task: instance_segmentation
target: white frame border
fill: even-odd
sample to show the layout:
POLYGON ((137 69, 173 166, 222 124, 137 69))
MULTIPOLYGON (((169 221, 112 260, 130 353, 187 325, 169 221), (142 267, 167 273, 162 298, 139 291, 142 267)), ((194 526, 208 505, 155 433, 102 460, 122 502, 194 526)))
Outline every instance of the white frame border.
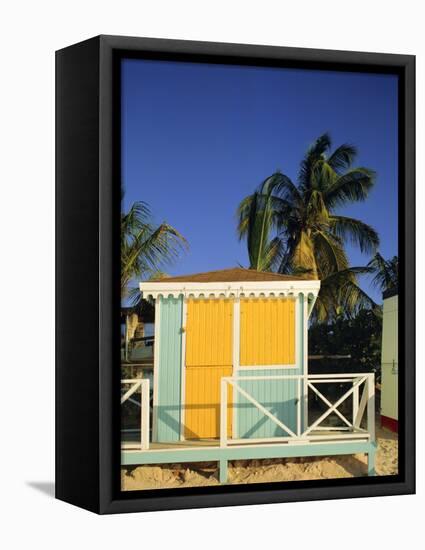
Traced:
POLYGON ((158 402, 159 378, 159 361, 160 339, 161 310, 161 303, 158 298, 155 302, 155 313, 154 336, 154 357, 153 380, 153 403, 152 426, 152 441, 156 442, 158 438, 158 408, 157 410, 158 402))

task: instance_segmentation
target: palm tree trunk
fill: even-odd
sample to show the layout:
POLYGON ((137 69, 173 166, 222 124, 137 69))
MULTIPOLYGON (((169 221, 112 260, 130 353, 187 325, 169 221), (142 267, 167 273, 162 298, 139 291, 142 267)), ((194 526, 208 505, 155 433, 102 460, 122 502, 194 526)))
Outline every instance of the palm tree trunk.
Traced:
POLYGON ((292 259, 293 270, 301 276, 305 276, 307 278, 311 278, 318 279, 318 273, 313 244, 310 237, 305 231, 301 231, 299 240, 295 248, 292 259))

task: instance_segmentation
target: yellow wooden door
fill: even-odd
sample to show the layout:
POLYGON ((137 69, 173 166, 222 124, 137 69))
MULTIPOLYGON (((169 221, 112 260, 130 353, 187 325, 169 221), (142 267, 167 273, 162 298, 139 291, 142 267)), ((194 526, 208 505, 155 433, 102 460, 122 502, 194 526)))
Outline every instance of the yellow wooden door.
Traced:
POLYGON ((241 300, 240 343, 240 366, 295 365, 295 303, 293 299, 287 298, 278 299, 274 298, 255 298, 241 300))
MULTIPOLYGON (((186 330, 185 413, 185 438, 189 439, 210 438, 218 438, 220 422, 220 383, 222 376, 232 376, 232 357, 233 301, 225 299, 188 300, 186 330)), ((231 434, 231 419, 232 413, 231 404, 232 394, 229 387, 228 394, 228 434, 231 434)))

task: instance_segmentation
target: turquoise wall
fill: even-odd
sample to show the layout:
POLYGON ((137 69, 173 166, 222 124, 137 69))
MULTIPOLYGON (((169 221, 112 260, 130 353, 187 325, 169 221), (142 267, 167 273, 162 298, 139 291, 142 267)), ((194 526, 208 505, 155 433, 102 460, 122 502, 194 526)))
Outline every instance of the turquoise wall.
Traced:
MULTIPOLYGON (((292 430, 296 433, 296 414, 297 380, 292 380, 266 380, 262 381, 240 381, 239 386, 245 390, 256 400, 292 430)), ((244 397, 237 393, 236 404, 236 426, 234 426, 234 437, 241 438, 259 438, 288 436, 289 434, 267 417, 244 397)), ((301 293, 297 302, 297 325, 296 330, 298 346, 296 353, 296 368, 247 370, 239 369, 239 376, 295 375, 302 374, 303 362, 304 308, 304 298, 301 293)), ((303 386, 301 382, 301 397, 303 401, 303 386)), ((301 402, 301 412, 304 410, 301 402)))
POLYGON ((181 365, 182 317, 183 301, 182 297, 176 298, 171 297, 167 298, 160 297, 160 327, 158 373, 158 386, 157 403, 153 413, 156 417, 157 422, 156 441, 161 442, 169 442, 178 441, 180 437, 181 393, 181 365))

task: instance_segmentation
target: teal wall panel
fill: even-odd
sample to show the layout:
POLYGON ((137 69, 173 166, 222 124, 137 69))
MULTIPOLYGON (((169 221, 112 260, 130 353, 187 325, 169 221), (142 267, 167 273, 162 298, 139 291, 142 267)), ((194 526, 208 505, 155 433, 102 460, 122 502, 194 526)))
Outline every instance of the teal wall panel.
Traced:
POLYGON ((166 298, 160 297, 160 336, 159 340, 158 383, 157 403, 154 411, 157 421, 157 434, 156 441, 161 442, 171 442, 180 440, 181 404, 181 383, 182 321, 183 299, 170 297, 166 298))
MULTIPOLYGON (((249 381, 239 381, 240 386, 257 401, 293 431, 296 432, 297 380, 277 380, 249 381)), ((235 405, 236 409, 236 423, 234 437, 241 438, 263 438, 289 436, 286 432, 261 412, 243 396, 238 394, 235 405)), ((302 374, 304 343, 304 298, 301 293, 297 302, 296 333, 297 348, 296 353, 296 368, 245 370, 241 367, 238 372, 238 376, 260 376, 295 375, 302 374)), ((302 419, 303 385, 301 381, 301 417, 302 419)))

